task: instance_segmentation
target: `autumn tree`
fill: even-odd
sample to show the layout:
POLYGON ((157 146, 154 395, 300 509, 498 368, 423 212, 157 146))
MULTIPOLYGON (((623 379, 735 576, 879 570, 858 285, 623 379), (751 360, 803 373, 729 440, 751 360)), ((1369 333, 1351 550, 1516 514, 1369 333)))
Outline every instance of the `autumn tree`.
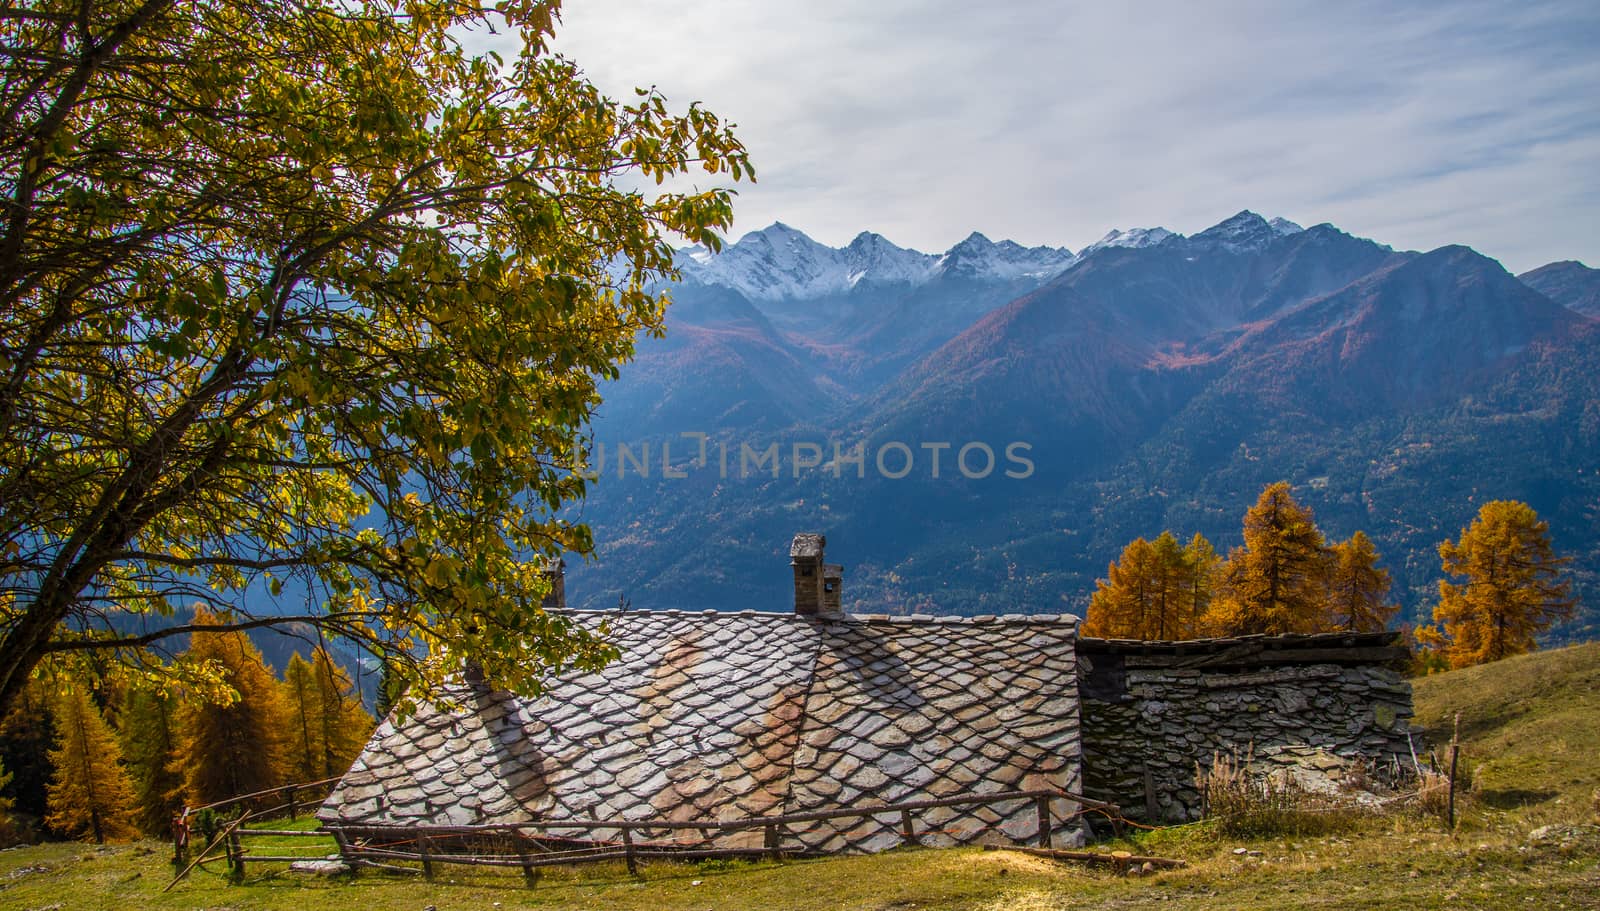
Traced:
POLYGON ((0 710, 10 705, 45 655, 99 649, 132 663, 193 628, 176 613, 197 599, 229 606, 227 628, 303 622, 393 657, 400 675, 426 692, 470 659, 496 687, 530 694, 553 668, 597 666, 612 654, 594 635, 539 608, 549 586, 540 570, 561 551, 590 551, 590 536, 565 507, 584 494, 585 425, 598 403, 597 386, 631 356, 636 337, 661 332, 674 237, 717 248, 732 219, 730 190, 715 184, 749 174, 745 150, 718 118, 697 106, 673 112, 654 90, 612 101, 547 45, 559 17, 557 0, 486 4, 424 0, 235 0, 225 2, 39 0, 6 8, 6 74, 0 85, 0 568, 0 710), (469 51, 461 36, 491 30, 521 38, 515 60, 469 51), (693 169, 714 185, 688 192, 642 191, 693 169), (298 610, 273 602, 289 582, 298 610))
POLYGON ((1107 578, 1098 582, 1083 628, 1084 636, 1162 640, 1191 638, 1196 634, 1197 622, 1210 600, 1216 564, 1215 552, 1207 540, 1197 534, 1187 548, 1169 531, 1164 531, 1154 542, 1139 537, 1124 549, 1118 560, 1108 565, 1107 578))
POLYGON ((1322 532, 1316 526, 1311 511, 1296 502, 1286 481, 1269 484, 1243 518, 1244 546, 1230 552, 1224 572, 1223 592, 1211 607, 1205 624, 1216 635, 1276 634, 1318 631, 1325 617, 1330 561, 1322 532))
POLYGON ((92 837, 95 842, 132 837, 136 832, 134 821, 135 799, 133 787, 121 765, 122 753, 118 741, 83 688, 71 687, 59 697, 56 708, 57 741, 49 756, 54 772, 47 794, 49 811, 45 821, 51 828, 71 837, 92 837))
POLYGON ((203 631, 193 633, 188 658, 213 664, 222 679, 237 696, 230 702, 196 699, 184 700, 179 710, 179 736, 173 768, 182 774, 184 794, 191 806, 200 806, 284 785, 288 770, 288 721, 277 682, 246 635, 219 621, 214 630, 205 630, 213 617, 203 612, 195 619, 203 631))
POLYGON ((283 692, 288 713, 290 746, 290 774, 297 783, 322 780, 343 774, 361 751, 374 726, 374 721, 362 706, 348 677, 331 658, 325 648, 317 646, 309 662, 298 653, 293 655, 285 670, 283 692))
POLYGON ((1364 532, 1358 531, 1349 539, 1333 545, 1327 586, 1328 612, 1325 629, 1355 632, 1382 632, 1398 610, 1398 605, 1386 603, 1391 584, 1389 572, 1377 566, 1378 556, 1372 541, 1364 532))
POLYGON ((20 840, 20 829, 14 817, 15 803, 7 791, 14 776, 5 769, 3 762, 0 762, 0 848, 8 847, 20 840))
POLYGON ((135 822, 140 830, 151 836, 166 836, 170 831, 172 818, 182 807, 183 777, 175 765, 177 745, 177 702, 171 695, 151 688, 137 687, 128 690, 123 696, 120 715, 121 739, 127 770, 133 785, 135 800, 135 822))
POLYGON ((1555 622, 1571 616, 1576 604, 1563 569, 1571 559, 1554 555, 1547 526, 1527 504, 1516 501, 1485 502, 1470 525, 1454 541, 1446 540, 1438 546, 1444 572, 1459 581, 1441 580, 1434 620, 1442 626, 1443 653, 1453 668, 1489 662, 1538 649, 1537 636, 1555 622))

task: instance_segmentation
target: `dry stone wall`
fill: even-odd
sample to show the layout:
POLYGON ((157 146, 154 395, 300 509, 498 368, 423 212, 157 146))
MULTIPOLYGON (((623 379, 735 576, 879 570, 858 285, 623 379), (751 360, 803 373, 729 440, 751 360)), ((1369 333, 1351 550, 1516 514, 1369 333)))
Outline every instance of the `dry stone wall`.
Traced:
POLYGON ((1305 751, 1281 748, 1302 746, 1344 757, 1366 759, 1376 767, 1410 761, 1409 722, 1412 712, 1410 686, 1396 668, 1404 655, 1388 635, 1369 636, 1269 638, 1198 643, 1124 643, 1082 639, 1078 653, 1082 712, 1083 777, 1086 796, 1118 803, 1131 818, 1178 823, 1198 818, 1202 804, 1195 783, 1197 763, 1208 766, 1216 753, 1253 751, 1258 766, 1294 763, 1305 751))

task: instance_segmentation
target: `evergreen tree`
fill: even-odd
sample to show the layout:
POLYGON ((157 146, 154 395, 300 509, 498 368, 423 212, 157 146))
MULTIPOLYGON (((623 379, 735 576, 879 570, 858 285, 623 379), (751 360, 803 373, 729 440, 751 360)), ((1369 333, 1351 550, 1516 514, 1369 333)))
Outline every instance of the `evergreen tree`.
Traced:
POLYGON ((1205 623, 1215 635, 1276 634, 1317 631, 1323 624, 1330 567, 1329 552, 1309 510, 1294 501, 1287 481, 1268 485, 1244 517, 1244 546, 1231 551, 1224 572, 1224 595, 1213 603, 1205 623))
MULTIPOLYGON (((176 769, 183 777, 185 794, 191 806, 204 805, 286 784, 288 726, 278 685, 258 651, 241 631, 194 633, 188 653, 191 659, 215 662, 238 698, 227 704, 201 700, 187 700, 180 709, 176 769)), ((198 626, 216 622, 203 610, 195 615, 198 626)))
POLYGON ((98 844, 110 839, 130 837, 135 834, 134 815, 136 802, 132 785, 120 763, 122 756, 117 740, 84 690, 75 688, 59 697, 56 713, 58 733, 56 745, 48 754, 55 771, 47 795, 49 811, 45 822, 60 833, 73 837, 91 836, 98 844))
POLYGON ((1442 579, 1434 620, 1443 626, 1444 653, 1453 668, 1489 662, 1537 649, 1537 635, 1558 620, 1570 617, 1576 604, 1563 569, 1570 559, 1555 556, 1549 538, 1548 527, 1527 504, 1516 501, 1494 501, 1485 503, 1472 523, 1456 541, 1445 541, 1438 546, 1444 572, 1462 579, 1458 584, 1442 579))
POLYGON ((375 716, 380 719, 386 718, 406 692, 404 678, 394 667, 393 659, 386 658, 382 663, 375 699, 375 716))
POLYGON ((1384 630, 1398 609, 1398 605, 1385 603, 1391 584, 1389 572, 1377 566, 1378 556, 1372 541, 1364 532, 1356 531, 1350 539, 1333 545, 1330 577, 1327 628, 1355 632, 1376 632, 1384 630))
POLYGON ((175 701, 169 696, 147 688, 135 687, 127 690, 122 702, 122 743, 128 771, 133 783, 136 802, 135 820, 140 830, 149 835, 163 837, 169 834, 173 816, 181 809, 183 779, 174 766, 177 744, 175 701))

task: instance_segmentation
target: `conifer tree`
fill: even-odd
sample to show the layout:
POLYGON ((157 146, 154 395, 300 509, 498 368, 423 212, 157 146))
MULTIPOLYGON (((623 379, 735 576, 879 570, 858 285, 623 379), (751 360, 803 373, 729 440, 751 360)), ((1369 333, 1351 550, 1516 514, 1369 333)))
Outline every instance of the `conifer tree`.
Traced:
POLYGON ((1193 638, 1203 634, 1205 617, 1214 599, 1221 574, 1221 560, 1211 543, 1203 535, 1196 533, 1185 547, 1183 557, 1186 575, 1187 593, 1184 604, 1185 612, 1181 619, 1183 632, 1181 638, 1193 638))
POLYGON ((323 752, 321 723, 320 719, 321 701, 312 667, 297 651, 291 657, 285 669, 283 688, 284 701, 288 710, 289 734, 289 778, 294 782, 309 782, 321 778, 317 773, 323 752))
MULTIPOLYGON (((194 699, 184 702, 179 714, 179 738, 175 767, 183 776, 185 796, 191 805, 200 806, 276 787, 285 783, 289 737, 286 715, 276 680, 264 663, 260 653, 242 632, 195 632, 188 653, 189 659, 215 662, 238 697, 229 704, 194 699)), ((196 614, 196 625, 215 623, 215 619, 203 611, 196 614)))
POLYGON ((175 699, 168 695, 145 687, 132 687, 124 694, 121 713, 123 749, 136 800, 135 821, 141 831, 152 836, 165 836, 169 834, 173 816, 181 809, 183 780, 175 766, 177 740, 175 699))
POLYGON ((318 716, 322 726, 321 741, 324 748, 317 778, 324 779, 343 774, 360 754, 375 726, 375 720, 362 705, 353 683, 324 647, 319 646, 313 651, 311 664, 315 674, 321 705, 318 716))
POLYGON ((1459 583, 1440 580, 1440 600, 1433 617, 1443 628, 1444 652, 1452 667, 1463 667, 1497 660, 1537 649, 1537 635, 1556 621, 1570 617, 1576 604, 1563 570, 1570 558, 1556 557, 1549 539, 1548 527, 1527 504, 1516 501, 1492 501, 1484 504, 1474 520, 1455 541, 1445 541, 1438 546, 1444 572, 1462 579, 1459 583))
POLYGON ((30 680, 19 698, 9 707, 0 723, 0 748, 8 773, 13 776, 11 792, 14 803, 13 810, 22 829, 30 828, 48 813, 46 795, 52 772, 48 755, 56 739, 54 714, 50 696, 38 680, 30 680))
POLYGON ((1376 632, 1384 630, 1398 609, 1398 605, 1385 603, 1391 584, 1390 574, 1377 566, 1378 556, 1372 541, 1364 532, 1356 531, 1349 540, 1334 544, 1332 549, 1331 572, 1328 587, 1328 615, 1325 628, 1353 632, 1376 632))
POLYGON ((1287 481, 1268 485, 1244 517, 1244 547, 1231 550, 1225 570, 1224 596, 1214 602, 1205 623, 1215 635, 1276 634, 1317 631, 1324 619, 1330 563, 1329 552, 1309 510, 1294 500, 1287 481))
POLYGON ((19 839, 19 828, 14 818, 14 801, 7 791, 14 776, 5 770, 3 762, 0 762, 0 848, 8 847, 16 843, 19 839))
POLYGON ((1209 601, 1215 558, 1208 541, 1198 535, 1192 548, 1185 547, 1170 531, 1164 531, 1154 542, 1139 537, 1125 548, 1118 560, 1109 565, 1106 579, 1100 580, 1091 601, 1083 632, 1085 636, 1164 640, 1190 638, 1195 634, 1196 598, 1209 601))
POLYGON ((290 774, 296 783, 323 780, 343 774, 361 751, 374 726, 374 721, 353 694, 354 686, 324 648, 319 646, 314 649, 309 663, 298 652, 293 655, 285 671, 283 690, 289 718, 290 774))
POLYGON ((91 837, 98 843, 135 835, 134 814, 136 802, 132 785, 120 763, 122 754, 117 741, 96 707, 82 688, 75 688, 59 696, 56 712, 58 740, 48 756, 55 770, 47 795, 49 810, 46 824, 69 837, 91 837))

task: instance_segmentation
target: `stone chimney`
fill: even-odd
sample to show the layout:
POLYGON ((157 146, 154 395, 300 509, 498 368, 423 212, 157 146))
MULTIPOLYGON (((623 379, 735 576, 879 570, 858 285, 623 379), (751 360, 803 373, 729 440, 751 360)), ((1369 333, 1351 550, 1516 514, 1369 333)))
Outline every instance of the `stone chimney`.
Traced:
POLYGON ((544 599, 541 606, 547 610, 566 610, 566 606, 564 578, 565 560, 559 557, 553 568, 549 568, 542 571, 547 580, 551 581, 551 591, 544 599))
POLYGON ((842 567, 824 563, 825 536, 813 533, 801 533, 794 537, 791 547, 791 562, 794 578, 794 601, 796 614, 803 616, 838 616, 841 612, 840 596, 842 567))

